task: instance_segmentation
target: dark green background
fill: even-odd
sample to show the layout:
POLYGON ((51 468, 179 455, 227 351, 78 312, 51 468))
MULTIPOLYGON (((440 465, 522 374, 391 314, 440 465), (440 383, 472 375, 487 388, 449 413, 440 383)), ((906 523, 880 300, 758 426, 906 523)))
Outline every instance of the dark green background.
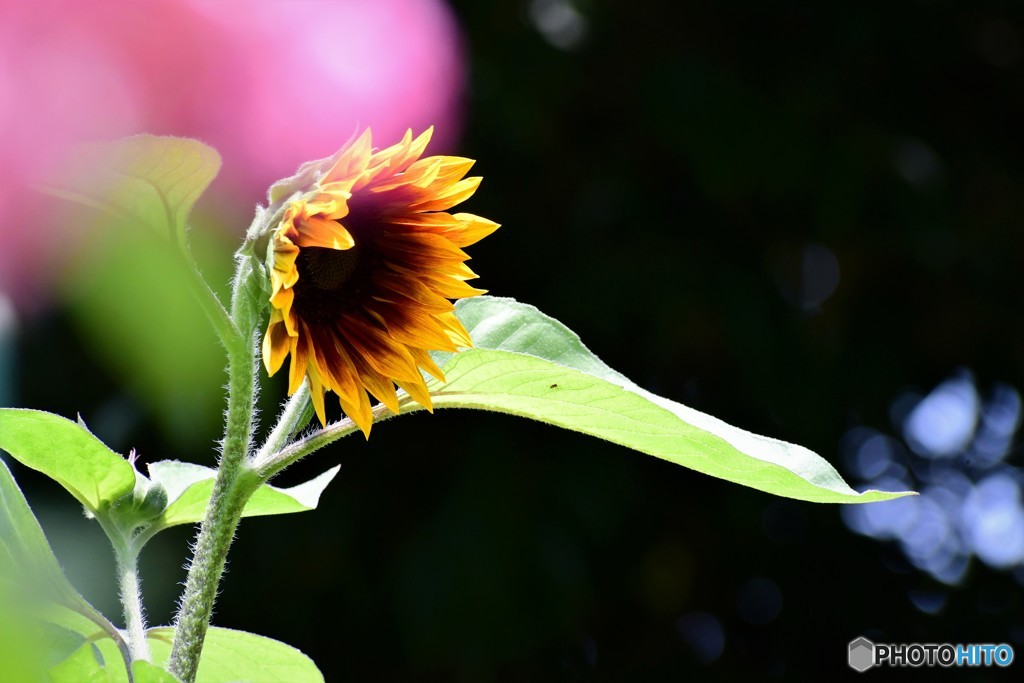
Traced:
MULTIPOLYGON (((890 432, 889 403, 905 388, 927 391, 961 367, 973 370, 982 390, 999 380, 1023 386, 1024 150, 1019 132, 1024 119, 1024 6, 1016 2, 579 2, 588 33, 576 51, 553 48, 532 25, 526 3, 455 1, 470 65, 464 142, 456 152, 476 159, 485 183, 466 209, 502 222, 504 228, 471 250, 482 288, 534 304, 572 327, 598 355, 641 385, 753 431, 805 444, 851 475, 839 453, 840 436, 858 424, 890 432), (799 280, 799 254, 809 244, 832 250, 841 269, 838 289, 816 310, 804 310, 786 297, 799 280)), ((243 522, 215 616, 217 624, 256 631, 298 646, 317 660, 329 681, 570 681, 815 680, 847 675, 845 644, 861 633, 882 641, 1010 642, 1024 655, 1021 585, 1011 575, 973 563, 962 586, 947 589, 906 565, 897 548, 849 533, 837 508, 776 499, 592 439, 504 416, 454 412, 412 416, 376 427, 368 444, 356 435, 315 456, 282 479, 291 483, 341 461, 341 473, 315 513, 243 522), (715 662, 704 665, 676 628, 680 617, 695 612, 712 613, 724 627, 725 649, 715 662), (768 624, 747 623, 739 596, 756 577, 773 580, 782 594, 782 611, 768 624), (907 595, 916 590, 942 592, 947 603, 937 616, 918 612, 907 595)), ((60 310, 32 322, 19 336, 18 404, 84 416, 92 425, 116 411, 121 428, 104 433, 114 448, 210 463, 216 423, 174 436, 175 454, 147 414, 76 340, 71 322, 60 310), (88 378, 59 392, 61 377, 88 378)), ((102 536, 49 486, 22 468, 17 470, 72 579, 111 614, 117 614, 102 536), (78 564, 75 552, 96 557, 95 567, 78 564)), ((160 537, 143 555, 147 600, 153 622, 169 621, 190 531, 160 537)), ((274 383, 264 397, 269 412, 282 387, 274 383)), ((996 672, 978 671, 962 680, 994 680, 996 672)))

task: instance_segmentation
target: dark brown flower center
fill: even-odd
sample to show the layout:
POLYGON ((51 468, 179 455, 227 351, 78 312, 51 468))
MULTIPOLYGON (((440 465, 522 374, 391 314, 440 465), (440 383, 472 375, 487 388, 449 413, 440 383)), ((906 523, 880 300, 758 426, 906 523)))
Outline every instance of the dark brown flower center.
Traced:
POLYGON ((342 313, 352 311, 363 301, 371 285, 373 259, 365 246, 358 245, 346 250, 312 247, 302 248, 296 260, 299 277, 294 289, 295 293, 294 307, 299 318, 310 324, 319 325, 336 323, 342 313))

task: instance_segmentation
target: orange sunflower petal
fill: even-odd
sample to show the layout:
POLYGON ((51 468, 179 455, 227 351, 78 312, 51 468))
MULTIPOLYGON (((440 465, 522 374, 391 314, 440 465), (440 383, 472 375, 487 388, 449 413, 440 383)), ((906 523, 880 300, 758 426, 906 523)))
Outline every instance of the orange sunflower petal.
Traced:
POLYGON ((288 393, 292 394, 299 389, 308 371, 309 346, 308 335, 293 337, 293 342, 290 348, 291 352, 291 364, 289 370, 289 380, 288 393))
POLYGON ((491 234, 499 228, 499 224, 482 217, 466 213, 460 213, 453 216, 458 222, 458 226, 442 234, 459 248, 472 245, 491 234))
POLYGON ((312 247, 318 247, 344 250, 352 248, 355 243, 353 238, 349 231, 336 220, 331 220, 319 215, 306 218, 298 227, 299 236, 295 243, 299 248, 312 247))
POLYGON ((455 183, 442 192, 430 197, 426 197, 409 207, 416 211, 444 211, 462 202, 474 193, 483 179, 480 177, 470 177, 455 183))
POLYGON ((423 349, 415 348, 410 350, 420 367, 432 376, 442 382, 446 381, 442 370, 436 364, 427 351, 423 349))
POLYGON ((307 365, 307 375, 309 383, 310 396, 317 416, 322 425, 326 425, 326 413, 324 401, 324 389, 315 366, 307 365))
POLYGON ((263 359, 270 373, 277 372, 290 354, 288 393, 294 393, 307 378, 317 418, 324 425, 327 415, 323 394, 334 391, 345 414, 368 436, 373 422, 371 396, 396 413, 400 406, 396 386, 430 411, 432 402, 423 371, 443 382, 445 376, 429 354, 431 350, 450 352, 473 345, 470 336, 456 316, 451 300, 484 293, 465 282, 477 276, 465 263, 470 257, 462 250, 497 229, 497 224, 474 215, 446 213, 474 193, 481 179, 465 178, 474 160, 451 156, 422 157, 433 129, 416 136, 410 131, 396 144, 374 153, 369 129, 350 142, 335 156, 330 168, 289 205, 278 228, 272 234, 271 263, 271 317, 263 343, 263 359))
POLYGON ((398 385, 415 401, 432 413, 433 407, 429 392, 424 382, 422 380, 418 382, 398 382, 398 385))
POLYGON ((269 376, 273 376, 280 368, 291 350, 291 342, 286 327, 283 323, 283 317, 280 310, 276 309, 271 313, 271 320, 263 341, 263 358, 269 376))
POLYGON ((345 182, 355 177, 365 169, 370 160, 372 149, 371 132, 368 127, 341 155, 335 163, 322 178, 319 185, 323 186, 335 182, 345 182))

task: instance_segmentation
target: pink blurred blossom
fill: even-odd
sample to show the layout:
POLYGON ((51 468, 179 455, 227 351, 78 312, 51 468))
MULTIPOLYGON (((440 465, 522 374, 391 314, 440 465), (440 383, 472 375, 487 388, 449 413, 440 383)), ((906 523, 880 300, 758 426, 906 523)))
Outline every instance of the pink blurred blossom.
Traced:
POLYGON ((62 241, 46 197, 28 189, 52 172, 76 142, 148 132, 196 137, 218 148, 225 161, 214 187, 218 206, 232 203, 239 208, 222 215, 244 217, 272 181, 290 174, 302 161, 329 155, 360 126, 372 126, 375 140, 397 139, 406 129, 437 125, 433 150, 446 151, 457 131, 464 73, 459 32, 443 0, 83 0, 0 0, 0 240, 0 291, 24 306, 39 300, 46 278, 42 275, 62 241))

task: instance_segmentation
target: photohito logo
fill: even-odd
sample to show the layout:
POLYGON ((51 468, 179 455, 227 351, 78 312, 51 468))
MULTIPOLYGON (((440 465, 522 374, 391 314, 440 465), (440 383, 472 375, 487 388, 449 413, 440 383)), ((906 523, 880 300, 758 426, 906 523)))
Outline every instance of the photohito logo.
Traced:
POLYGON ((858 672, 863 672, 875 666, 905 667, 935 666, 948 667, 988 667, 992 666, 1007 667, 1014 661, 1014 651, 1011 645, 1005 644, 964 644, 936 643, 922 644, 915 643, 905 644, 877 644, 863 637, 859 637, 848 644, 848 665, 858 672))

